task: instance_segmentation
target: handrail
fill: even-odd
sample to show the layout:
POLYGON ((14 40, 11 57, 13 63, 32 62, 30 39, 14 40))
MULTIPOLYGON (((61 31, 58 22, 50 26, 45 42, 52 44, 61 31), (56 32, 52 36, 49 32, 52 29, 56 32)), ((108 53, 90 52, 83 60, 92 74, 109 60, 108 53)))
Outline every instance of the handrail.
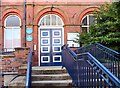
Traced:
POLYGON ((117 73, 120 71, 120 53, 113 50, 107 47, 102 45, 103 44, 97 43, 93 43, 95 44, 88 45, 84 47, 82 47, 74 51, 77 53, 77 54, 89 52, 91 55, 92 53, 92 57, 93 56, 101 63, 107 68, 116 76, 120 79, 120 74, 117 73))
POLYGON ((74 84, 79 87, 84 86, 88 86, 88 85, 99 87, 97 86, 111 87, 115 87, 115 86, 120 88, 120 80, 114 75, 101 63, 94 57, 88 52, 79 54, 75 54, 72 50, 69 49, 67 45, 64 45, 64 48, 62 50, 63 62, 63 66, 66 67, 66 68, 72 79, 74 84), (69 61, 66 60, 68 59, 69 61))
POLYGON ((113 55, 120 55, 120 53, 107 47, 102 45, 103 44, 98 43, 94 43, 99 47, 103 47, 104 49, 105 50, 110 52, 108 53, 111 53, 113 55))
POLYGON ((117 86, 120 86, 120 80, 115 76, 102 64, 94 57, 88 52, 86 53, 88 56, 89 57, 92 59, 93 63, 95 63, 95 65, 105 73, 117 86))
POLYGON ((28 55, 28 63, 27 67, 26 80, 26 88, 31 88, 31 81, 32 69, 32 51, 33 53, 32 49, 32 45, 31 45, 29 54, 28 55))
POLYGON ((106 51, 108 53, 113 55, 117 57, 120 57, 120 53, 107 47, 102 45, 103 44, 97 43, 93 43, 95 44, 90 44, 86 46, 78 48, 78 49, 74 51, 77 53, 90 52, 89 51, 89 47, 90 49, 94 47, 96 47, 94 48, 98 47, 104 51, 106 51), (80 51, 81 51, 82 52, 80 52, 80 51))

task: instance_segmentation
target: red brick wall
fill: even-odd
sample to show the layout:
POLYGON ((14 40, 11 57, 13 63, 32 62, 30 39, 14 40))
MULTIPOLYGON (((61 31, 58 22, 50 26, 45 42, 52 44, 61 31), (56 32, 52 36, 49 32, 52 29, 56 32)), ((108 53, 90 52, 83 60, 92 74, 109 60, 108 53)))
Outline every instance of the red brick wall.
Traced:
MULTIPOLYGON (((20 69, 20 67, 23 67, 21 66, 26 65, 27 66, 27 62, 28 58, 27 60, 28 54, 30 50, 29 48, 17 48, 14 50, 16 50, 13 55, 0 55, 0 72, 4 73, 9 72, 17 72, 19 76, 20 75, 26 75, 27 67, 25 67, 25 69, 20 69)), ((2 75, 0 75, 0 87, 3 85, 4 81, 4 79, 2 75)))
MULTIPOLYGON (((27 22, 26 26, 29 27, 33 28, 33 33, 31 34, 33 37, 33 41, 31 42, 27 42, 27 46, 28 48, 31 44, 35 44, 37 50, 34 51, 34 57, 33 64, 38 65, 38 48, 39 50, 38 43, 38 23, 41 17, 47 14, 55 14, 59 16, 60 16, 64 23, 64 43, 68 42, 67 41, 67 32, 81 32, 80 25, 81 21, 83 17, 84 16, 89 13, 95 10, 96 9, 98 9, 99 5, 103 3, 82 3, 82 1, 80 2, 72 2, 75 0, 71 0, 71 2, 61 2, 59 1, 55 2, 50 0, 50 2, 45 0, 34 0, 34 3, 33 0, 28 0, 26 4, 26 12, 27 10, 26 19, 27 19, 26 24, 27 22), (53 7, 52 9, 50 8, 53 7)), ((4 21, 7 16, 12 15, 16 15, 20 17, 21 21, 21 42, 22 42, 21 46, 24 46, 25 42, 25 31, 23 26, 24 22, 24 9, 23 2, 16 2, 16 0, 15 0, 12 2, 8 2, 4 0, 3 0, 1 8, 2 12, 2 17, 1 15, 2 21, 2 26, 5 26, 4 25, 4 21)), ((2 27, 2 30, 0 30, 0 46, 4 47, 4 27, 2 27)))
POLYGON ((14 55, 1 55, 1 59, 0 63, 2 66, 2 68, 0 70, 2 70, 2 72, 16 72, 20 72, 20 74, 22 73, 19 71, 19 67, 20 67, 25 64, 27 64, 27 59, 29 51, 29 48, 16 48, 16 52, 15 50, 14 55))

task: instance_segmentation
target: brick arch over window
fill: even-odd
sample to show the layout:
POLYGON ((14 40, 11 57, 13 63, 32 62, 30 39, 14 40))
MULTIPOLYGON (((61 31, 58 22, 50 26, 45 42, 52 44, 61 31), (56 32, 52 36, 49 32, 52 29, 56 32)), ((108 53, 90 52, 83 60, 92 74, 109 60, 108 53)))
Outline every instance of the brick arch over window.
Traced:
MULTIPOLYGON (((98 12, 99 8, 97 7, 91 7, 89 8, 88 8, 82 11, 78 18, 80 18, 76 21, 80 24, 79 25, 83 26, 81 25, 83 24, 81 24, 83 20, 84 17, 90 14, 92 14, 92 11, 93 13, 96 9, 98 12)), ((80 26, 81 33, 83 31, 81 27, 80 26)), ((89 29, 86 31, 89 32, 89 29)))
MULTIPOLYGON (((23 14, 20 10, 12 8, 2 11, 2 15, 3 13, 2 18, 2 23, 3 25, 6 18, 7 17, 10 15, 16 15, 17 16, 22 20, 23 18, 22 14, 23 16, 23 14)), ((21 21, 21 25, 23 25, 23 22, 21 21)))
POLYGON ((15 49, 13 48, 20 47, 21 47, 21 27, 20 29, 21 24, 21 20, 18 16, 14 15, 10 15, 7 17, 6 18, 4 22, 4 48, 7 48, 7 50, 12 51, 15 49))
MULTIPOLYGON (((4 30, 5 32, 4 27, 5 19, 10 16, 13 15, 17 16, 17 18, 18 16, 21 21, 20 26, 20 30, 24 30, 22 24, 23 26, 23 19, 22 21, 23 17, 23 12, 21 10, 13 8, 8 8, 10 9, 6 9, 2 11, 2 37, 3 35, 2 40, 3 44, 2 42, 3 45, 2 45, 4 48, 4 30)), ((24 38, 25 37, 22 37, 24 35, 24 31, 21 31, 21 45, 22 47, 24 44, 24 40, 23 42, 24 38)))
POLYGON ((79 16, 78 23, 81 24, 81 22, 84 16, 90 14, 96 10, 100 10, 99 9, 98 7, 92 7, 88 8, 81 12, 81 14, 79 16))
POLYGON ((46 8, 38 12, 37 15, 35 15, 34 25, 35 23, 37 25, 39 22, 40 18, 41 18, 45 15, 49 14, 53 14, 58 15, 63 21, 65 25, 68 21, 66 14, 61 10, 57 8, 55 8, 55 7, 51 9, 51 7, 47 8, 46 8))
POLYGON ((23 20, 22 22, 23 16, 22 17, 23 13, 19 10, 14 8, 8 8, 10 9, 6 9, 2 11, 2 27, 3 25, 2 30, 3 28, 2 32, 3 38, 2 40, 4 49, 5 48, 9 48, 6 50, 15 50, 13 48, 17 47, 21 47, 21 46, 23 42, 21 41, 22 39, 22 37, 21 37, 24 33, 21 31, 22 29, 21 25, 23 24, 23 20), (20 23, 20 24, 19 26, 15 25, 17 26, 8 27, 5 25, 6 23, 7 18, 10 17, 12 17, 10 16, 17 17, 19 19, 20 23), (19 32, 19 34, 18 35, 14 35, 17 33, 19 32), (9 45, 6 44, 9 42, 9 45), (13 43, 14 40, 15 43, 13 43), (16 36, 18 37, 13 37, 16 36))

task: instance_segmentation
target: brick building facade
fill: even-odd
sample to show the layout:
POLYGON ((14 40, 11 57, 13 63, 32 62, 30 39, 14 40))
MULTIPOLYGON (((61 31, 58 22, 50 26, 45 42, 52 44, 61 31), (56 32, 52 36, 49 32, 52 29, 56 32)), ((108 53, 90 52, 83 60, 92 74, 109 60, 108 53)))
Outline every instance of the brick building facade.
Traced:
POLYGON ((10 51, 17 47, 30 47, 31 43, 33 45, 34 49, 33 64, 37 66, 54 65, 60 65, 62 61, 61 58, 61 51, 60 47, 65 44, 69 44, 70 47, 79 47, 79 45, 73 42, 74 38, 76 37, 78 33, 87 32, 89 31, 89 25, 93 22, 94 18, 92 14, 93 11, 98 10, 100 5, 106 2, 108 2, 111 0, 99 0, 92 1, 86 0, 62 0, 64 1, 56 0, 26 0, 26 3, 22 0, 21 1, 17 0, 1 0, 0 15, 0 49, 7 48, 8 51, 10 51))

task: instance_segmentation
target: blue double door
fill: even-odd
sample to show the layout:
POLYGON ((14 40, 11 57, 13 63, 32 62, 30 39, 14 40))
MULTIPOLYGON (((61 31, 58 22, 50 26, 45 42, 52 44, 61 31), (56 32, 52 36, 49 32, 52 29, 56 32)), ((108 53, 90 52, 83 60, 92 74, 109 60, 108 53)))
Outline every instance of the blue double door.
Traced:
POLYGON ((61 49, 62 44, 63 46, 63 38, 62 29, 40 29, 40 61, 39 59, 40 63, 40 66, 61 66, 62 64, 61 49))

